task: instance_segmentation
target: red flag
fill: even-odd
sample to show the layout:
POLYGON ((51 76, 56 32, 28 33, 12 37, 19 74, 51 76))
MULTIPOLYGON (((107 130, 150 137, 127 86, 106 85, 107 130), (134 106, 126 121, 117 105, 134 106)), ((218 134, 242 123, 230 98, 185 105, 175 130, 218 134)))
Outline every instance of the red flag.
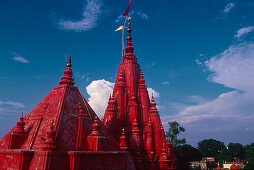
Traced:
POLYGON ((130 1, 130 2, 128 6, 123 14, 123 16, 128 16, 129 11, 131 3, 131 0, 130 1))

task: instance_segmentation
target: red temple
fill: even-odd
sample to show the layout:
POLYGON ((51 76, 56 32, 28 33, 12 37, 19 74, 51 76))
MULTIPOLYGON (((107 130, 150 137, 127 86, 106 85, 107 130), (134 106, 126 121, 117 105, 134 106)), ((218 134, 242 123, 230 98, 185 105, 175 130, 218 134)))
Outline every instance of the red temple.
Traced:
POLYGON ((16 126, 9 131, 0 141, 0 169, 29 170, 39 169, 46 170, 72 170, 95 169, 175 169, 176 163, 174 152, 172 145, 166 141, 164 130, 159 115, 154 98, 150 102, 145 81, 136 57, 133 52, 130 24, 129 20, 126 54, 120 64, 113 93, 110 97, 103 121, 99 120, 96 114, 81 94, 79 90, 76 86, 72 77, 71 58, 69 57, 63 76, 56 87, 23 118, 23 112, 16 126))
POLYGON ((130 23, 129 19, 127 33, 128 31, 127 44, 125 49, 126 53, 123 57, 123 59, 119 66, 114 88, 112 97, 110 96, 107 109, 106 109, 103 121, 104 124, 108 129, 112 136, 119 142, 120 146, 131 153, 131 155, 134 160, 135 164, 138 169, 174 169, 176 168, 174 151, 172 145, 166 141, 165 134, 153 96, 150 102, 144 78, 136 57, 133 53, 134 49, 132 45, 132 41, 130 23), (125 136, 123 141, 124 134, 125 136))
POLYGON ((0 169, 29 170, 39 169, 42 170, 66 170, 101 169, 135 169, 135 166, 129 153, 125 151, 121 151, 119 145, 108 132, 87 102, 81 94, 78 88, 74 86, 74 82, 72 78, 71 60, 69 59, 64 74, 59 83, 41 102, 24 117, 22 115, 17 125, 6 134, 0 141, 0 169))

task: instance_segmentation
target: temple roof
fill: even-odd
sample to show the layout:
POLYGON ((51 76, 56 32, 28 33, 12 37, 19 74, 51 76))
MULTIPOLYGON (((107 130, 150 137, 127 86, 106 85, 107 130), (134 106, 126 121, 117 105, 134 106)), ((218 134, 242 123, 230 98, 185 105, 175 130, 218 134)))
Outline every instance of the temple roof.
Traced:
MULTIPOLYGON (((0 141, 0 149, 20 149, 43 150, 50 134, 54 132, 54 136, 53 137, 56 142, 56 150, 89 150, 89 145, 86 138, 91 134, 93 125, 97 116, 96 114, 84 98, 77 87, 74 86, 74 81, 72 77, 71 58, 69 57, 63 76, 57 86, 24 117, 22 117, 15 127, 10 130, 0 141), (22 139, 14 138, 13 135, 17 134, 23 138, 22 139), (12 139, 12 144, 9 143, 12 139), (18 141, 14 140, 18 139, 18 141)), ((114 143, 114 141, 106 131, 104 126, 99 119, 95 121, 99 126, 98 128, 100 132, 105 138, 107 142, 114 143)), ((109 150, 118 150, 117 144, 115 145, 109 145, 109 150)))

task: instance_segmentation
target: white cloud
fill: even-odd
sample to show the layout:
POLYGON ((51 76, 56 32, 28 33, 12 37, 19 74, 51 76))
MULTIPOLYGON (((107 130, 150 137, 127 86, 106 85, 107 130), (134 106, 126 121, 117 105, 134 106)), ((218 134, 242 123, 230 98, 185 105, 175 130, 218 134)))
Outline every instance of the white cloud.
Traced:
POLYGON ((223 13, 228 14, 235 5, 234 3, 229 3, 225 6, 224 11, 225 12, 223 13))
MULTIPOLYGON (((217 119, 226 121, 231 120, 238 121, 238 124, 233 124, 230 126, 238 127, 244 125, 246 122, 251 120, 254 121, 254 78, 254 43, 244 43, 240 44, 231 46, 223 52, 213 57, 206 62, 207 69, 212 72, 209 78, 210 81, 220 84, 233 89, 232 91, 220 94, 217 98, 211 101, 207 101, 196 97, 191 97, 199 103, 193 106, 188 106, 182 111, 175 115, 165 117, 165 119, 175 119, 183 123, 192 123, 198 121, 203 121, 211 119, 217 119)), ((224 126, 229 125, 224 122, 224 124, 219 126, 224 126)))
POLYGON ((94 81, 86 87, 87 92, 90 96, 88 99, 88 103, 89 103, 96 113, 100 118, 103 118, 104 113, 107 106, 108 100, 111 93, 112 95, 114 84, 115 83, 112 83, 103 79, 101 80, 96 80, 94 81))
POLYGON ((13 55, 13 60, 19 62, 27 64, 29 64, 29 61, 17 53, 15 52, 13 52, 9 53, 13 55))
MULTIPOLYGON (((88 102, 100 118, 103 118, 108 102, 109 97, 113 92, 114 83, 101 79, 103 80, 96 80, 94 81, 86 87, 87 92, 89 95, 88 102)), ((159 97, 159 93, 154 90, 155 89, 149 88, 147 88, 149 96, 151 96, 153 92, 154 97, 157 98, 159 97)))
POLYGON ((210 80, 217 83, 222 84, 228 87, 240 90, 247 92, 252 89, 253 89, 254 85, 254 78, 253 80, 254 72, 254 43, 242 43, 238 45, 233 45, 223 52, 211 58, 206 64, 208 69, 213 73, 210 78, 210 80))
POLYGON ((235 36, 235 38, 239 39, 245 35, 253 31, 254 30, 254 26, 247 26, 249 27, 245 27, 238 30, 235 36))
POLYGON ((84 8, 81 19, 77 20, 72 20, 60 19, 57 25, 59 29, 63 29, 64 30, 78 32, 91 30, 89 29, 96 27, 98 18, 101 13, 102 1, 100 0, 87 0, 86 6, 84 8))
POLYGON ((152 94, 154 98, 159 98, 160 97, 159 92, 158 92, 151 88, 147 88, 148 94, 151 100, 151 98, 152 94))

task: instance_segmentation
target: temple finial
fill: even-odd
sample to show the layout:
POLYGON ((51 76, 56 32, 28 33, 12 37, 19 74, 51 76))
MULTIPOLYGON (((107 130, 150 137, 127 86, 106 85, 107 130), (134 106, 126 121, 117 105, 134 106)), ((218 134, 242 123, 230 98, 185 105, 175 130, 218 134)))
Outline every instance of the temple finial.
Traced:
POLYGON ((132 45, 131 29, 131 25, 130 20, 131 19, 129 16, 128 21, 128 26, 127 33, 128 31, 127 42, 127 46, 125 48, 126 54, 123 59, 124 60, 132 60, 137 61, 137 59, 135 55, 133 53, 134 49, 132 45))
POLYGON ((130 20, 131 22, 131 17, 126 18, 128 19, 128 30, 127 28, 128 35, 127 40, 131 40, 130 41, 132 40, 131 33, 131 25, 130 20))
POLYGON ((69 59, 68 57, 66 67, 71 68, 72 64, 71 66, 71 55, 69 55, 69 59))
POLYGON ((68 60, 66 54, 65 56, 67 60, 67 62, 66 67, 64 71, 64 75, 59 82, 59 84, 68 84, 73 85, 75 84, 72 78, 72 72, 71 65, 72 67, 71 62, 71 56, 70 54, 68 60))

